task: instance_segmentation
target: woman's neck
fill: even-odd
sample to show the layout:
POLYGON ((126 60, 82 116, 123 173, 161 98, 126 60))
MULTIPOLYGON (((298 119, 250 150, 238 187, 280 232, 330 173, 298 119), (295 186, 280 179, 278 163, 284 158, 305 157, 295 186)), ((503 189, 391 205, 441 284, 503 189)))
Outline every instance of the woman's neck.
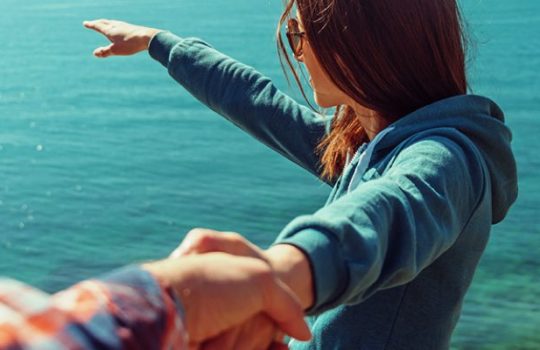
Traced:
POLYGON ((355 102, 351 102, 350 107, 354 110, 357 117, 360 121, 370 141, 382 130, 390 124, 385 119, 381 117, 373 110, 367 108, 355 102))

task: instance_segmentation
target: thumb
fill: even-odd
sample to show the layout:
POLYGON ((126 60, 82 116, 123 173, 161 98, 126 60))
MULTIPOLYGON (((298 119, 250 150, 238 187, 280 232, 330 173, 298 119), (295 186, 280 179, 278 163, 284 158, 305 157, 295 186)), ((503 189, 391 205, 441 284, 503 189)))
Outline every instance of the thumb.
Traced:
POLYGON ((114 55, 113 48, 114 50, 114 44, 112 43, 108 45, 109 46, 100 47, 94 50, 93 55, 100 58, 105 58, 114 55))
POLYGON ((311 338, 311 333, 304 319, 304 314, 300 303, 293 293, 284 283, 275 278, 275 283, 271 284, 270 288, 264 288, 269 293, 265 295, 264 306, 264 312, 271 318, 282 331, 292 337, 305 342, 311 338))

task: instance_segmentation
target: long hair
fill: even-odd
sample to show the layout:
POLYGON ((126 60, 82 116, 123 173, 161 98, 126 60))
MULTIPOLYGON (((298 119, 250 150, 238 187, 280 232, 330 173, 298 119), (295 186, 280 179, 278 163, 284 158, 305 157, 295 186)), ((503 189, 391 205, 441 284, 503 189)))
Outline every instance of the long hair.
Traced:
MULTIPOLYGON (((304 96, 299 77, 285 48, 280 29, 296 6, 301 18, 309 45, 326 73, 338 88, 361 105, 375 111, 377 116, 392 122, 424 106, 445 98, 466 93, 465 52, 466 42, 460 12, 456 0, 286 0, 285 9, 281 17, 278 30, 278 46, 280 57, 290 68, 304 96)), ((333 119, 330 133, 322 139, 317 149, 320 155, 323 178, 334 179, 341 173, 348 157, 368 138, 353 109, 349 106, 339 106, 333 119)))

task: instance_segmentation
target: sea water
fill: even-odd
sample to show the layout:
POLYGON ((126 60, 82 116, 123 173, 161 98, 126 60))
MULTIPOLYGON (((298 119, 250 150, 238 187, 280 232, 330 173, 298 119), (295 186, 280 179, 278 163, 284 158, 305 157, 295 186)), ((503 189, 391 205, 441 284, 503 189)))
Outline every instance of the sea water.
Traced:
MULTIPOLYGON (((94 48, 107 40, 81 27, 85 19, 114 18, 173 31, 179 35, 201 37, 229 55, 259 69, 287 92, 298 96, 295 88, 286 85, 276 54, 274 33, 282 2, 270 0, 186 0, 179 1, 107 0, 0 0, 0 274, 20 279, 52 293, 80 280, 126 264, 167 256, 193 226, 240 232, 261 246, 268 245, 285 224, 298 215, 312 213, 324 203, 330 189, 295 165, 280 157, 201 105, 169 78, 165 69, 145 53, 127 58, 96 59, 90 55, 94 48)), ((453 341, 454 349, 540 349, 540 186, 538 144, 540 128, 540 2, 536 0, 464 0, 463 6, 475 44, 469 70, 473 92, 496 99, 506 113, 507 121, 514 133, 513 145, 519 168, 520 196, 506 220, 493 228, 492 237, 467 298, 453 341)))

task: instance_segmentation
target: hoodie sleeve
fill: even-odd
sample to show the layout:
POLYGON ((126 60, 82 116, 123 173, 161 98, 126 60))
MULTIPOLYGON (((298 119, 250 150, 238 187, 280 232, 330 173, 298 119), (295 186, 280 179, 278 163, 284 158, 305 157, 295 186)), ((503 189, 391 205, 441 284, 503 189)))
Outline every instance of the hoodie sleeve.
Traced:
POLYGON ((268 146, 319 177, 319 160, 314 149, 326 131, 326 123, 324 119, 306 107, 299 104, 276 88, 269 78, 263 76, 251 67, 242 64, 219 52, 201 40, 193 38, 180 38, 168 32, 161 32, 154 37, 149 46, 149 54, 167 68, 170 75, 189 92, 201 102, 268 146))
POLYGON ((311 215, 298 217, 285 227, 275 244, 293 244, 304 252, 310 261, 314 280, 315 303, 309 314, 316 314, 342 304, 353 304, 361 302, 379 290, 393 287, 407 283, 435 260, 455 242, 475 210, 484 186, 484 177, 482 169, 477 160, 468 158, 462 148, 448 138, 432 136, 408 146, 400 152, 388 170, 381 177, 363 183, 328 206, 311 215))

